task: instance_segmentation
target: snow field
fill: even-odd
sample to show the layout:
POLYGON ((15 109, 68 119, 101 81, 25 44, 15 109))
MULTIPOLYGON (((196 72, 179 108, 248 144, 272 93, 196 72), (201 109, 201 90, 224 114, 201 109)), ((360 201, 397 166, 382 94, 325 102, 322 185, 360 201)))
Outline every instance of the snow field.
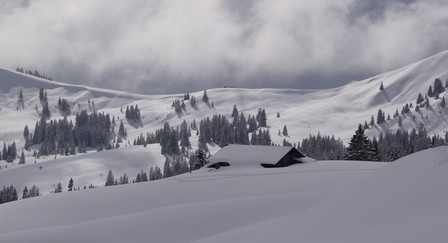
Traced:
POLYGON ((4 242, 25 241, 32 238, 36 242, 43 242, 48 240, 70 242, 94 241, 103 242, 118 242, 123 240, 165 242, 190 242, 222 233, 306 210, 316 204, 366 176, 384 165, 384 163, 354 162, 320 162, 311 164, 295 165, 287 168, 269 169, 255 167, 242 170, 229 168, 224 170, 211 170, 205 169, 170 178, 151 182, 109 187, 91 190, 61 193, 4 204, 0 207, 0 215, 12 220, 6 225, 0 225, 0 241, 4 242))
POLYGON ((393 163, 342 161, 320 161, 316 163, 298 164, 285 168, 267 169, 259 167, 209 169, 205 168, 194 172, 156 181, 49 195, 0 205, 0 215, 7 220, 0 221, 0 242, 120 242, 124 241, 139 242, 143 241, 160 242, 365 242, 444 242, 448 237, 444 226, 448 223, 446 207, 448 200, 445 183, 448 172, 448 147, 438 147, 407 156, 393 163))

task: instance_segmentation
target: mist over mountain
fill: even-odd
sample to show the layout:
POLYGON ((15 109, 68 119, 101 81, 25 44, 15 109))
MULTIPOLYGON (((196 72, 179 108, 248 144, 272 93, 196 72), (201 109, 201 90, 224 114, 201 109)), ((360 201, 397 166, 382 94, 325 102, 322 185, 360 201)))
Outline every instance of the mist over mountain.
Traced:
POLYGON ((1 1, 0 6, 0 32, 6 33, 0 41, 0 66, 12 69, 19 67, 40 70, 60 81, 99 87, 107 87, 142 94, 183 93, 232 85, 245 88, 331 88, 340 86, 352 80, 359 80, 412 63, 447 49, 448 3, 439 0, 421 1, 402 0, 384 1, 349 0, 339 1, 288 1, 218 0, 194 2, 170 1, 104 1, 56 2, 44 0, 40 1, 1 1))

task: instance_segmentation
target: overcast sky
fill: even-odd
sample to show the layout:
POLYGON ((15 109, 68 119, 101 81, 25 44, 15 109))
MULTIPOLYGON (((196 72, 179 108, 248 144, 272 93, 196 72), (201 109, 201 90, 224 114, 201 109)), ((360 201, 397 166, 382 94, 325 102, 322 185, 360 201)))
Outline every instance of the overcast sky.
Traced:
POLYGON ((251 88, 273 87, 280 88, 328 88, 342 85, 352 80, 359 80, 406 65, 444 50, 448 50, 448 1, 444 0, 221 0, 77 0, 68 1, 47 0, 0 0, 0 66, 10 68, 23 67, 27 69, 36 69, 62 82, 91 85, 147 94, 188 92, 230 85, 251 88))

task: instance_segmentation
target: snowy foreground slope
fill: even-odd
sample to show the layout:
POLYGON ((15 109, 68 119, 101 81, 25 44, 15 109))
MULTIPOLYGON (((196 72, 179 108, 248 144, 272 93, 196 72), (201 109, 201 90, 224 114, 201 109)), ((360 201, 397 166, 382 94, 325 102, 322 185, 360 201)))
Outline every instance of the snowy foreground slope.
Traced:
POLYGON ((369 162, 321 161, 316 163, 300 164, 285 168, 265 169, 260 167, 242 168, 201 169, 195 172, 157 181, 43 196, 0 205, 0 242, 193 242, 434 242, 446 242, 448 235, 446 228, 448 221, 446 182, 448 174, 448 147, 440 147, 413 154, 390 164, 369 162))

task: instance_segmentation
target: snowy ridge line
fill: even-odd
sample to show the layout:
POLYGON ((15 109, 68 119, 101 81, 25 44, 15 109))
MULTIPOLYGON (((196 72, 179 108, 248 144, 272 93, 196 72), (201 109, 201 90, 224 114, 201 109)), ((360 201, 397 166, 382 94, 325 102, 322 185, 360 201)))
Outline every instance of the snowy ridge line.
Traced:
POLYGON ((137 94, 109 89, 99 88, 83 85, 69 84, 57 81, 52 81, 30 75, 7 69, 0 67, 0 77, 2 78, 0 87, 0 91, 8 91, 14 87, 33 88, 37 88, 43 87, 46 89, 63 88, 71 92, 76 93, 82 91, 89 91, 94 93, 98 97, 105 96, 111 98, 115 97, 120 98, 124 98, 143 99, 154 96, 156 97, 161 95, 147 95, 137 94))

